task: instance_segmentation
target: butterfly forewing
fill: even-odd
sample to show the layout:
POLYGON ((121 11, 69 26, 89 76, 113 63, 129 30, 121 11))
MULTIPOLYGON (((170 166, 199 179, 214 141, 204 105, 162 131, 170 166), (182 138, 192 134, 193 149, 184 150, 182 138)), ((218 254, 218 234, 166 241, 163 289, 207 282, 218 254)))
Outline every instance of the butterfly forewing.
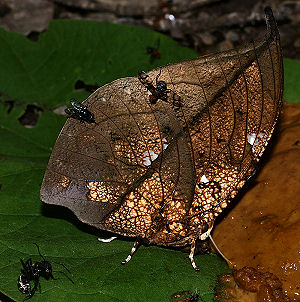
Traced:
POLYGON ((194 182, 193 167, 187 142, 181 125, 168 104, 161 104, 153 108, 148 101, 148 95, 136 87, 141 85, 136 78, 118 80, 101 88, 88 98, 85 104, 95 115, 96 124, 81 123, 75 120, 67 121, 57 141, 48 165, 41 193, 42 199, 47 202, 59 203, 70 208, 84 221, 95 226, 129 236, 152 237, 152 223, 156 224, 158 229, 167 234, 165 226, 177 219, 187 216, 188 206, 193 200, 194 182), (169 209, 173 204, 178 211, 169 209))
POLYGON ((216 217, 227 206, 254 171, 272 133, 281 108, 282 98, 283 73, 278 31, 271 12, 266 9, 268 32, 265 38, 237 49, 165 66, 151 71, 144 75, 154 91, 158 81, 164 81, 168 86, 167 99, 157 99, 154 105, 150 102, 151 93, 138 78, 119 79, 98 89, 83 103, 95 115, 95 123, 85 123, 72 119, 67 121, 57 141, 50 159, 41 190, 41 198, 44 202, 58 204, 68 207, 83 221, 100 228, 128 236, 141 237, 160 245, 184 245, 199 237, 207 228, 211 228, 216 217))

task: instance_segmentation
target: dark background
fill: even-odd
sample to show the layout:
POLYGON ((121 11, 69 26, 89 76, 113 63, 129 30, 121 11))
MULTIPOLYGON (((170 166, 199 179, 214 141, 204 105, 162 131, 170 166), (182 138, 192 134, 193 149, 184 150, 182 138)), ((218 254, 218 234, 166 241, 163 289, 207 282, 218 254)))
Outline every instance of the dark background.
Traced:
POLYGON ((263 10, 266 5, 271 6, 279 26, 284 57, 300 60, 300 0, 294 0, 175 0, 0 0, 0 26, 10 31, 16 31, 28 36, 32 40, 38 39, 39 33, 46 30, 50 20, 66 18, 71 19, 80 19, 115 22, 125 24, 139 25, 167 34, 177 41, 182 45, 193 48, 200 54, 204 54, 218 50, 230 49, 256 37, 258 33, 265 31, 264 14, 263 10))

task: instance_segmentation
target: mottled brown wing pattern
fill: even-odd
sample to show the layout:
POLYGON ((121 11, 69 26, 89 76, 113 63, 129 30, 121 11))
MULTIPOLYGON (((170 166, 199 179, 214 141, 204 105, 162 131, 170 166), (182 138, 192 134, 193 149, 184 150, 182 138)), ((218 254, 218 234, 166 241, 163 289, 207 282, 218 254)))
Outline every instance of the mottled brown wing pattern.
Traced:
POLYGON ((153 79, 157 73, 161 73, 160 79, 166 82, 169 88, 178 93, 182 100, 182 105, 174 108, 177 118, 181 121, 189 143, 194 163, 196 178, 195 195, 189 213, 190 227, 196 230, 203 220, 211 226, 216 217, 236 195, 239 190, 251 175, 255 172, 256 166, 271 136, 279 114, 282 103, 283 79, 282 61, 278 30, 267 9, 268 31, 266 37, 259 41, 251 43, 239 49, 212 55, 163 67, 152 71, 147 74, 153 79))
POLYGON ((57 203, 71 208, 83 221, 101 228, 125 235, 153 239, 153 224, 157 224, 158 228, 166 226, 177 219, 183 219, 193 198, 194 184, 193 167, 187 142, 181 125, 170 106, 166 104, 159 104, 153 109, 148 101, 148 95, 141 91, 140 83, 136 78, 118 80, 98 90, 86 100, 85 105, 95 114, 96 124, 82 123, 76 120, 68 120, 59 137, 52 154, 45 176, 41 194, 44 201, 57 203), (170 209, 174 205, 175 209, 170 209))
POLYGON ((157 83, 157 77, 168 85, 167 97, 162 100, 156 97, 155 102, 151 102, 151 93, 148 86, 137 78, 119 79, 98 89, 84 103, 95 117, 95 123, 84 123, 78 120, 69 119, 60 133, 50 159, 41 190, 41 198, 44 202, 58 204, 69 208, 84 222, 122 235, 141 238, 150 243, 175 246, 192 244, 190 258, 194 267, 193 256, 196 238, 204 239, 209 235, 215 219, 235 196, 248 179, 255 172, 256 166, 272 134, 282 104, 283 74, 279 35, 271 9, 266 8, 267 34, 264 38, 240 48, 166 66, 145 73, 148 83, 157 83))

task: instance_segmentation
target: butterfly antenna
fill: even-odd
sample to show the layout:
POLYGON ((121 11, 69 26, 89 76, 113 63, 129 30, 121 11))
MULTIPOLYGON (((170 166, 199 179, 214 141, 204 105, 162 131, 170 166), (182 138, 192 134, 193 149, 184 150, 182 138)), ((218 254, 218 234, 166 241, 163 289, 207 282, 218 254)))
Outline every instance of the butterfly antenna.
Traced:
POLYGON ((234 264, 220 251, 213 239, 210 233, 209 236, 209 237, 215 248, 218 252, 226 261, 232 265, 234 264))

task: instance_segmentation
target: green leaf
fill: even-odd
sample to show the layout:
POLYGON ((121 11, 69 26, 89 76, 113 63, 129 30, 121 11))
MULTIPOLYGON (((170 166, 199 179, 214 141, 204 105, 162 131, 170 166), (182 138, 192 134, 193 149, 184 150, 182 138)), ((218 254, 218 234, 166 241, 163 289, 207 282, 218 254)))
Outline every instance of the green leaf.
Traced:
POLYGON ((88 96, 88 92, 75 90, 75 85, 78 80, 82 80, 85 84, 101 86, 121 77, 136 76, 141 69, 149 70, 157 66, 195 57, 197 56, 195 52, 189 49, 181 47, 174 41, 158 33, 139 27, 107 23, 67 20, 60 20, 50 22, 49 30, 41 35, 38 42, 30 41, 20 34, 9 33, 0 28, 0 91, 11 98, 27 103, 37 103, 46 107, 54 107, 64 103, 72 97, 79 98, 81 102, 88 96), (158 40, 161 58, 156 60, 151 64, 150 56, 146 50, 147 46, 155 46, 158 40))
POLYGON ((288 102, 289 103, 296 103, 300 102, 300 86, 299 82, 300 76, 300 62, 295 60, 285 58, 284 61, 284 100, 288 102))
POLYGON ((31 129, 21 126, 18 121, 28 103, 36 103, 46 108, 51 108, 63 103, 71 97, 80 96, 81 100, 87 95, 87 91, 74 89, 75 83, 80 80, 87 84, 103 84, 117 78, 131 75, 135 76, 138 70, 146 70, 169 63, 197 56, 193 51, 179 47, 175 42, 164 36, 142 28, 103 23, 76 21, 56 21, 51 23, 49 31, 41 35, 39 42, 34 43, 19 35, 0 30, 0 89, 3 99, 19 100, 10 112, 7 105, 0 104, 0 252, 0 291, 17 301, 21 301, 26 297, 17 290, 17 279, 21 272, 20 258, 26 260, 31 257, 33 262, 42 261, 33 242, 37 243, 46 259, 52 262, 55 277, 59 280, 47 280, 41 278, 41 294, 38 289, 31 301, 121 301, 125 302, 168 301, 174 292, 188 290, 193 291, 197 290, 204 301, 212 301, 216 275, 229 270, 225 262, 215 255, 198 255, 195 259, 200 268, 200 274, 192 269, 186 254, 176 250, 154 247, 140 247, 132 260, 125 267, 119 264, 129 253, 133 242, 124 237, 107 244, 97 242, 97 237, 109 235, 86 225, 78 221, 71 212, 64 208, 42 204, 39 198, 39 190, 51 151, 65 118, 46 111, 42 113, 36 126, 31 129), (160 50, 162 57, 151 64, 149 54, 146 53, 146 46, 155 46, 158 37, 160 41, 160 50), (72 276, 58 263, 64 264, 72 272, 72 276), (73 280, 74 284, 69 280, 68 276, 73 280))

